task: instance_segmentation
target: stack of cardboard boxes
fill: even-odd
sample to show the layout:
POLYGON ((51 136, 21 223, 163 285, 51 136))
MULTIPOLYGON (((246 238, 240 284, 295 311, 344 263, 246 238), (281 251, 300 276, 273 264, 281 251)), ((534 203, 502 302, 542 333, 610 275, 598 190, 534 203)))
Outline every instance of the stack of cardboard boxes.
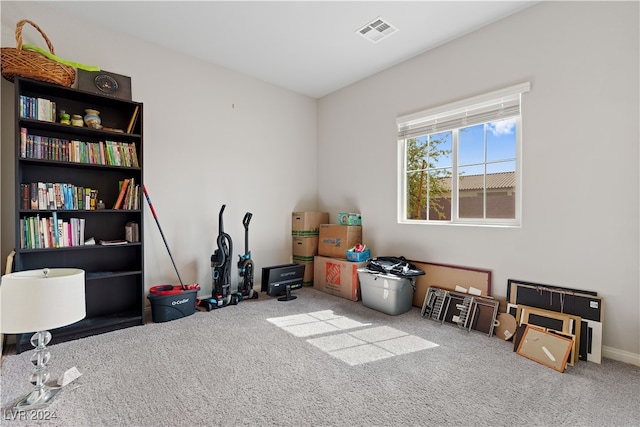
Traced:
POLYGON ((355 262, 346 260, 347 251, 363 241, 361 219, 359 214, 346 214, 340 213, 338 217, 338 224, 323 223, 319 225, 318 246, 318 251, 314 259, 314 275, 313 284, 314 288, 330 294, 356 301, 360 299, 359 285, 357 269, 366 266, 366 260, 355 262))
POLYGON ((313 285, 314 277, 314 258, 318 253, 318 246, 320 225, 329 222, 329 214, 326 212, 292 212, 292 246, 293 262, 305 265, 305 270, 303 282, 304 287, 313 285))

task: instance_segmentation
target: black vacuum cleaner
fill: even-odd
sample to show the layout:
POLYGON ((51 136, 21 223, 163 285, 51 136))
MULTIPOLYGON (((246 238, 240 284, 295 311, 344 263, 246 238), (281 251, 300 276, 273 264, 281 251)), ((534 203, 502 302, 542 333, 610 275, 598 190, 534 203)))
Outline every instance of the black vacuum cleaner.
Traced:
POLYGON ((254 264, 251 258, 248 242, 248 236, 249 224, 253 213, 247 212, 244 217, 242 222, 245 230, 245 253, 240 255, 237 265, 238 269, 239 277, 238 291, 243 299, 253 299, 258 298, 259 294, 253 290, 254 268, 254 264))
POLYGON ((217 248, 211 258, 212 276, 213 282, 211 298, 201 300, 199 305, 209 311, 229 305, 235 305, 244 298, 240 291, 234 292, 231 291, 231 254, 233 250, 232 240, 229 234, 224 232, 223 221, 223 215, 226 205, 223 204, 219 213, 219 233, 217 239, 217 248))

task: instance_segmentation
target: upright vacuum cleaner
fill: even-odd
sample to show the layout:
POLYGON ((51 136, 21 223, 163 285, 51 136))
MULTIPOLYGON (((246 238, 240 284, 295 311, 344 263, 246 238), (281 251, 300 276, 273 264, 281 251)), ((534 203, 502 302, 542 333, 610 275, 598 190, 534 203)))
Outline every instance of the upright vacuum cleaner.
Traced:
POLYGON ((229 234, 225 233, 223 229, 223 215, 226 205, 223 204, 219 213, 219 234, 217 238, 217 248, 211 257, 212 277, 213 281, 212 294, 211 298, 201 300, 199 305, 206 308, 207 311, 229 305, 236 305, 242 298, 241 292, 231 293, 231 260, 230 255, 233 249, 232 240, 229 234))
POLYGON ((247 212, 244 217, 242 222, 245 230, 245 253, 240 255, 237 265, 238 269, 239 277, 238 291, 243 299, 258 298, 259 294, 253 290, 254 266, 248 246, 248 234, 249 224, 252 217, 251 213, 247 212))

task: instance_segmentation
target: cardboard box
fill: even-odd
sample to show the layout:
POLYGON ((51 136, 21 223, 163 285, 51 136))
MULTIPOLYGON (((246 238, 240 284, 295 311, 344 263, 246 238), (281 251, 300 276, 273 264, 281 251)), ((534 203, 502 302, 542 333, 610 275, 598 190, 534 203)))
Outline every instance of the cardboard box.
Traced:
POLYGON ((314 265, 316 265, 312 262, 302 262, 299 264, 304 264, 304 278, 302 281, 302 286, 313 286, 313 275, 314 265))
POLYGON ((357 269, 366 267, 366 262, 351 262, 346 260, 320 256, 316 256, 314 263, 314 280, 313 287, 323 292, 351 300, 356 301, 360 300, 359 282, 357 269))
POLYGON ((343 225, 362 225, 361 213, 338 213, 338 224, 343 225))
POLYGON ((346 253, 346 257, 348 261, 357 262, 366 261, 370 259, 371 258, 370 249, 368 248, 362 252, 350 251, 348 250, 346 253))
POLYGON ((314 256, 293 256, 293 263, 304 264, 305 268, 303 280, 303 286, 312 286, 314 281, 314 256))
POLYGON ((292 212, 292 236, 315 236, 319 235, 319 229, 320 225, 329 222, 329 212, 292 212))
POLYGON ((339 258, 346 258, 346 252, 358 243, 362 243, 362 226, 348 226, 336 224, 321 224, 320 227, 318 251, 318 255, 323 256, 339 258))
POLYGON ((314 256, 303 256, 295 255, 292 257, 294 263, 301 263, 314 262, 314 256))
POLYGON ((308 257, 312 257, 318 254, 318 246, 319 236, 292 236, 292 253, 294 257, 299 256, 308 257))
POLYGON ((303 282, 303 286, 312 286, 314 282, 314 272, 315 266, 314 262, 308 262, 304 263, 305 266, 305 270, 303 282))

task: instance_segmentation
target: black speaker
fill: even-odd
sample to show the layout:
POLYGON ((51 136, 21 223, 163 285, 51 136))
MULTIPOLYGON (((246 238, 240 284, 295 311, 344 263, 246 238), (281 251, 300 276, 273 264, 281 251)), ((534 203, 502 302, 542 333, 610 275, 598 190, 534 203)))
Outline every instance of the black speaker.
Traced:
POLYGON ((92 72, 78 69, 78 89, 86 91, 128 100, 132 100, 131 89, 131 79, 132 78, 103 70, 92 72))

